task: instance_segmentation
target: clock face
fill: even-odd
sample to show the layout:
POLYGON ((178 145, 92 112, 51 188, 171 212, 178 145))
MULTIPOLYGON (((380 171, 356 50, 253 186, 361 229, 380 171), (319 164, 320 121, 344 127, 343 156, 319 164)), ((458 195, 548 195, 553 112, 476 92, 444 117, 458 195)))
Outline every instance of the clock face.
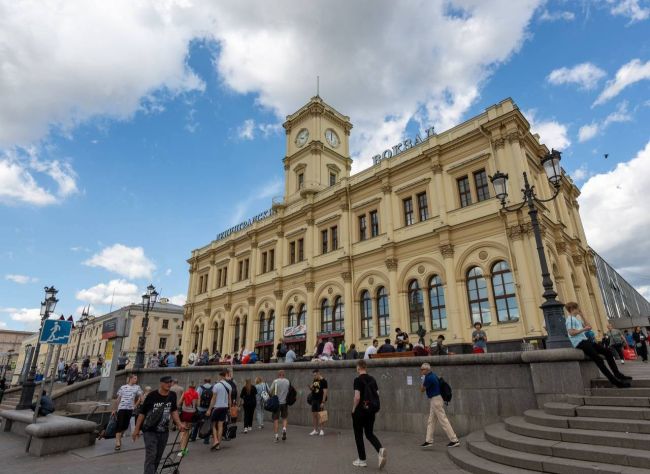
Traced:
POLYGON ((304 146, 307 141, 309 137, 309 132, 306 128, 302 128, 298 133, 296 137, 295 142, 298 147, 300 147, 304 146))
POLYGON ((334 148, 338 147, 340 143, 340 140, 338 136, 335 131, 331 129, 327 129, 325 132, 325 137, 329 145, 333 147, 334 148))

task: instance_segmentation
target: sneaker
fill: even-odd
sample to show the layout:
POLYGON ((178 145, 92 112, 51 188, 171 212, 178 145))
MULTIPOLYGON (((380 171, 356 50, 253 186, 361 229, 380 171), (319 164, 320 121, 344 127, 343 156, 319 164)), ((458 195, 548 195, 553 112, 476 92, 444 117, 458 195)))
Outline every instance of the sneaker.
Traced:
POLYGON ((623 359, 622 358, 620 362, 622 363, 620 364, 625 364, 625 360, 623 359))
POLYGON ((282 435, 282 439, 284 442, 287 438, 287 434, 286 430, 283 430, 282 435))
POLYGON ((324 436, 325 434, 323 430, 321 429, 319 433, 320 436, 324 436))
POLYGON ((274 438, 274 442, 277 443, 278 443, 279 439, 279 435, 277 434, 275 434, 274 438))
POLYGON ((308 434, 311 436, 313 436, 318 434, 318 431, 314 429, 313 431, 308 434))
POLYGON ((616 380, 612 382, 613 385, 619 388, 628 388, 631 386, 629 382, 616 380))
POLYGON ((433 443, 427 442, 426 441, 420 445, 420 447, 425 448, 427 448, 433 446, 433 443))
POLYGON ((245 435, 248 431, 248 428, 245 427, 244 430, 245 435))
POLYGON ((259 425, 258 429, 260 430, 263 429, 263 425, 259 425))
POLYGON ((358 459, 352 462, 353 466, 358 467, 367 467, 367 461, 358 459))
POLYGON ((386 449, 384 448, 380 448, 378 455, 378 468, 381 469, 384 467, 387 461, 387 456, 386 449))
POLYGON ((447 444, 448 449, 449 448, 456 447, 460 446, 460 441, 458 440, 454 441, 452 441, 447 444))
POLYGON ((628 380, 632 380, 632 377, 624 375, 620 373, 615 376, 620 380, 624 381, 628 380))

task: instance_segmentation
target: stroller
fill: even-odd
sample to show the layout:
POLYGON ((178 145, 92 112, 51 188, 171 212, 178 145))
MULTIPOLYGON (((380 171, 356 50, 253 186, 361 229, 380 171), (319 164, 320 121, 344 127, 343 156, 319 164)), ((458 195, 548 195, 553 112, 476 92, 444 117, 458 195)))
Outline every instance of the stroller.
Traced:
POLYGON ((181 432, 179 430, 167 455, 162 460, 155 474, 180 474, 179 467, 185 456, 181 453, 180 444, 180 436, 181 432))

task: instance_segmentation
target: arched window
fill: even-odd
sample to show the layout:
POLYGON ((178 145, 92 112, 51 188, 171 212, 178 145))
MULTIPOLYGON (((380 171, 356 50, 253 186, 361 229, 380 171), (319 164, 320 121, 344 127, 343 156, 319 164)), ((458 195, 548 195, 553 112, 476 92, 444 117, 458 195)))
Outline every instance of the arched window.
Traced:
POLYGON ((288 327, 293 327, 297 325, 296 316, 296 314, 293 306, 289 306, 288 311, 288 327))
POLYGON ((444 290, 441 279, 438 275, 435 275, 430 278, 428 288, 428 294, 431 313, 430 317, 432 330, 443 330, 447 328, 446 308, 444 290))
POLYGON ((273 341, 274 339, 274 330, 275 318, 274 311, 270 309, 267 324, 266 339, 264 340, 269 341, 273 341))
POLYGON ((467 284, 468 298, 472 324, 479 322, 483 324, 489 324, 491 321, 488 296, 487 285, 481 269, 478 267, 472 267, 467 273, 467 284))
POLYGON ((492 268, 492 287, 496 306, 498 322, 507 322, 519 320, 519 311, 516 299, 515 290, 515 286, 513 280, 512 273, 506 261, 498 261, 492 268))
POLYGON ((367 290, 362 292, 361 297, 360 303, 361 325, 361 338, 367 338, 372 337, 373 327, 372 306, 372 302, 370 294, 367 290))
POLYGON ((240 322, 239 318, 236 318, 234 322, 234 334, 233 349, 233 353, 237 352, 239 350, 240 346, 240 322))
POLYGON ((259 319, 259 341, 264 341, 265 339, 266 327, 266 323, 265 314, 264 312, 260 312, 259 319))
POLYGON ((415 333, 418 331, 420 326, 424 326, 424 308, 422 292, 417 281, 418 280, 412 280, 408 286, 409 309, 410 319, 410 332, 415 333))
POLYGON ((386 291, 384 287, 380 287, 377 291, 377 305, 378 327, 378 336, 382 337, 384 336, 388 336, 390 332, 389 313, 389 306, 388 297, 386 291))
POLYGON ((344 306, 342 298, 339 296, 334 299, 334 318, 333 331, 344 331, 344 306))
POLYGON ((330 308, 328 299, 323 299, 321 303, 321 332, 331 332, 333 328, 332 313, 331 306, 330 308))
POLYGON ((299 308, 297 325, 306 325, 306 306, 305 304, 301 304, 299 308))

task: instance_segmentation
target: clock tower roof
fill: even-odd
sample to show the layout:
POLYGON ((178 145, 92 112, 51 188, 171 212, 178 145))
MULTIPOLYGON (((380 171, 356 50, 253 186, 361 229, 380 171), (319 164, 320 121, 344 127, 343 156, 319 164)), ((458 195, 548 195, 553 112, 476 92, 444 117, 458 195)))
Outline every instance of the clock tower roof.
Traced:
POLYGON ((339 125, 345 132, 348 136, 353 126, 350 122, 350 117, 342 114, 328 104, 317 94, 309 100, 309 101, 294 113, 287 116, 283 126, 287 134, 290 134, 295 124, 303 121, 306 117, 316 115, 323 115, 333 123, 339 125))

